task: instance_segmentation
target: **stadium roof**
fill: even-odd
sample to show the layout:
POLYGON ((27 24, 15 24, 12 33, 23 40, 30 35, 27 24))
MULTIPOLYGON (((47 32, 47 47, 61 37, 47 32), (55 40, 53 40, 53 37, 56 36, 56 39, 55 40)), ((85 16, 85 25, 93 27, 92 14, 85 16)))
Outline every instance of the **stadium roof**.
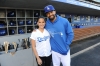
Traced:
POLYGON ((63 12, 70 13, 81 14, 94 15, 100 15, 100 10, 93 9, 85 7, 75 5, 61 2, 54 1, 48 0, 0 0, 0 8, 15 8, 13 9, 18 8, 19 8, 23 9, 21 8, 25 9, 23 8, 27 9, 25 8, 29 9, 43 9, 44 7, 45 6, 49 4, 51 4, 56 8, 57 12, 63 12))

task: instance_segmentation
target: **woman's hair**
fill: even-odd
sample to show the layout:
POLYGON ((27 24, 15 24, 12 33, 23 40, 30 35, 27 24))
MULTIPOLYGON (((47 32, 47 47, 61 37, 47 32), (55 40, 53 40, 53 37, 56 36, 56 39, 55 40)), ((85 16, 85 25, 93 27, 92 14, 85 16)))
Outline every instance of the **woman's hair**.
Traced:
POLYGON ((45 16, 39 16, 37 20, 37 23, 41 17, 42 19, 43 17, 44 21, 46 21, 44 17, 45 16))
MULTIPOLYGON (((44 21, 46 21, 44 17, 45 16, 39 16, 36 22, 38 22, 40 18, 44 19, 44 21)), ((39 27, 37 24, 36 26, 37 30, 39 27)))

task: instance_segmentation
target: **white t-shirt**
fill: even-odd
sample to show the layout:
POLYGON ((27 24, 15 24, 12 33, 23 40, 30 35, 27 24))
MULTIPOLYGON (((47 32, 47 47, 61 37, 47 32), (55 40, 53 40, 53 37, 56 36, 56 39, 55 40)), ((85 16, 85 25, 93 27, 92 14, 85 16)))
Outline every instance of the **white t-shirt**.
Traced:
POLYGON ((51 55, 51 51, 50 40, 50 34, 49 33, 45 28, 43 32, 44 33, 40 32, 41 31, 37 29, 36 31, 32 32, 31 37, 30 38, 34 40, 35 40, 36 44, 36 48, 37 52, 40 57, 47 56, 51 55))

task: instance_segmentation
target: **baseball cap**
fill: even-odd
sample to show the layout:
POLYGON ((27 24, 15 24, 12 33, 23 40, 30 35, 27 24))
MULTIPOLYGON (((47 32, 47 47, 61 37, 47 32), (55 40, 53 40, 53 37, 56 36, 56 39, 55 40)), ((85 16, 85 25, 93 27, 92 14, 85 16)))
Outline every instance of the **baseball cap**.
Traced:
POLYGON ((52 11, 56 10, 55 9, 52 5, 47 5, 44 9, 45 14, 46 13, 52 11))

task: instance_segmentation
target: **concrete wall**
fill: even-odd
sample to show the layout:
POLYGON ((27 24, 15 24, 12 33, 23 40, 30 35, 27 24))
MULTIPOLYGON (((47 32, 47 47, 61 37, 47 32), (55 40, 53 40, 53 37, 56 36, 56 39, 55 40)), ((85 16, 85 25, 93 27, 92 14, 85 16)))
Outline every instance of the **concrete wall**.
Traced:
POLYGON ((19 43, 18 39, 20 39, 20 40, 24 38, 27 38, 31 36, 30 32, 29 34, 24 34, 16 35, 4 36, 0 36, 0 44, 3 45, 3 42, 6 41, 11 42, 9 43, 16 42, 19 44, 20 44, 21 40, 19 43))
MULTIPOLYGON (((0 60, 1 66, 37 66, 35 57, 33 53, 31 48, 29 49, 22 49, 17 51, 13 57, 10 53, 11 52, 15 52, 13 50, 9 50, 7 54, 6 55, 4 51, 2 52, 0 52, 1 53, 0 56, 0 60)), ((3 42, 6 41, 7 41, 11 43, 13 42, 17 42, 19 44, 22 42, 20 41, 19 43, 18 39, 20 39, 21 41, 21 39, 30 37, 31 34, 20 34, 22 35, 18 35, 6 36, 1 36, 0 39, 0 44, 3 45, 3 42)), ((19 48, 21 48, 20 46, 19 48)))
POLYGON ((0 60, 1 66, 37 66, 35 57, 33 53, 31 48, 29 49, 21 50, 16 52, 13 56, 9 53, 0 55, 0 60))

